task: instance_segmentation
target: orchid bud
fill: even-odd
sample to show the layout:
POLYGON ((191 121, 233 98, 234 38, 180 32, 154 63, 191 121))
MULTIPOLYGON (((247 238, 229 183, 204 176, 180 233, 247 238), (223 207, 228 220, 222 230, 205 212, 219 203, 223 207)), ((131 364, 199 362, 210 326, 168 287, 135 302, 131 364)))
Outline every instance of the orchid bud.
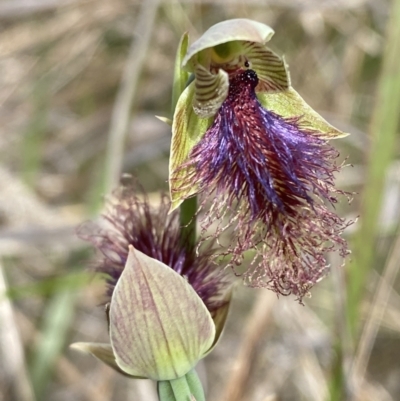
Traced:
POLYGON ((110 313, 110 338, 117 364, 124 372, 134 376, 143 376, 157 381, 175 379, 183 376, 190 371, 212 346, 215 338, 215 326, 210 313, 198 295, 185 279, 166 265, 146 255, 130 246, 127 262, 111 298, 110 313))
POLYGON ((101 252, 96 264, 96 270, 106 275, 108 286, 107 294, 110 344, 82 343, 73 344, 74 348, 93 355, 119 372, 134 378, 148 378, 160 381, 167 381, 177 379, 188 374, 199 361, 214 348, 223 330, 230 302, 232 281, 227 278, 226 273, 210 262, 210 250, 197 252, 193 249, 187 249, 180 239, 179 215, 176 211, 169 215, 170 203, 163 195, 158 208, 151 208, 147 198, 140 200, 132 186, 119 188, 109 199, 106 211, 98 224, 88 223, 80 228, 80 237, 89 241, 101 252))

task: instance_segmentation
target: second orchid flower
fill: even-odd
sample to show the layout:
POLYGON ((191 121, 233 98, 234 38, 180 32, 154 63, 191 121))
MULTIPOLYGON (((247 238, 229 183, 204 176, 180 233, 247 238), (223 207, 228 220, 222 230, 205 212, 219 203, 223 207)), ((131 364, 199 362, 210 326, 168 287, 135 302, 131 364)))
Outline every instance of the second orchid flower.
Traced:
POLYGON ((108 285, 107 297, 110 343, 75 343, 73 347, 92 354, 121 373, 135 378, 148 378, 164 383, 182 378, 191 372, 197 362, 213 349, 221 335, 227 315, 231 296, 232 283, 223 270, 218 269, 209 260, 210 248, 196 256, 193 249, 188 249, 182 244, 180 236, 179 213, 167 214, 171 204, 164 194, 158 207, 151 207, 147 197, 140 198, 136 187, 130 184, 117 189, 108 200, 107 208, 99 223, 86 223, 80 227, 80 238, 90 241, 100 252, 94 268, 105 275, 108 285))

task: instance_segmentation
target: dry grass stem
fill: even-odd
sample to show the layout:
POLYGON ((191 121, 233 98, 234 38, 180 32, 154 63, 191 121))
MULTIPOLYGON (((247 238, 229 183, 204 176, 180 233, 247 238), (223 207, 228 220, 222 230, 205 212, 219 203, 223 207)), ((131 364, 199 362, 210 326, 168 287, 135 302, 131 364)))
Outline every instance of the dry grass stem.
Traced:
POLYGON ((398 234, 390 253, 382 275, 379 281, 363 330, 359 341, 358 348, 352 368, 351 377, 357 394, 364 385, 365 376, 372 349, 384 314, 391 294, 390 289, 396 279, 400 265, 400 234, 398 234))
POLYGON ((233 368, 226 384, 220 400, 227 401, 240 401, 245 398, 246 388, 246 384, 250 376, 252 364, 257 352, 257 346, 264 335, 267 328, 272 319, 272 310, 278 299, 276 295, 272 291, 261 290, 258 294, 254 305, 247 321, 241 337, 242 339, 237 357, 233 364, 233 368))
POLYGON ((7 381, 3 384, 3 388, 9 387, 9 392, 14 395, 15 399, 22 401, 34 401, 35 399, 30 380, 26 369, 24 351, 19 332, 15 319, 11 301, 5 295, 7 288, 2 266, 0 263, 0 357, 0 371, 2 371, 7 381))
POLYGON ((107 151, 106 162, 105 191, 107 194, 114 188, 119 181, 120 176, 122 172, 123 150, 124 143, 128 128, 132 103, 136 92, 137 86, 149 45, 156 15, 158 8, 159 0, 150 0, 142 3, 141 10, 137 17, 137 21, 132 42, 122 77, 120 86, 114 106, 111 118, 107 151))

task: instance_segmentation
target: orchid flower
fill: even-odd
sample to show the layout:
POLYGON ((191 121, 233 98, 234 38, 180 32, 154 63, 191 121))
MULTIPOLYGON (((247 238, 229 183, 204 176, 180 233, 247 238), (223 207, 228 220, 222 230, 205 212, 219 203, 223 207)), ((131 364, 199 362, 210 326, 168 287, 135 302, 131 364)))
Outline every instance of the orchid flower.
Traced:
POLYGON ((331 207, 344 192, 334 187, 334 176, 342 167, 336 162, 339 154, 330 144, 330 140, 348 135, 331 125, 310 107, 291 86, 288 69, 284 60, 266 46, 274 32, 268 25, 245 19, 233 19, 214 25, 187 49, 180 68, 193 74, 193 79, 180 96, 173 116, 169 182, 172 202, 171 210, 175 210, 184 200, 199 194, 202 200, 201 205, 205 215, 202 219, 203 237, 212 224, 215 236, 222 245, 229 233, 229 242, 218 255, 229 255, 230 265, 236 269, 247 254, 252 257, 247 269, 243 274, 244 280, 249 286, 269 288, 284 296, 292 293, 301 299, 315 283, 325 276, 328 270, 326 252, 336 250, 344 257, 348 252, 346 242, 341 236, 345 228, 350 224, 336 214, 331 207))

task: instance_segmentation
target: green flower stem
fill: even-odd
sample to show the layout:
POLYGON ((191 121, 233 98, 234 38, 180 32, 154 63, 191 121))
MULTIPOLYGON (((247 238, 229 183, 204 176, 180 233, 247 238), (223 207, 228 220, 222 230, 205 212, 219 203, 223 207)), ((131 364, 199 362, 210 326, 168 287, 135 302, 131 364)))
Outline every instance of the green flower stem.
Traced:
MULTIPOLYGON (((400 56, 400 0, 393 0, 389 14, 382 68, 377 88, 376 101, 371 123, 371 143, 366 183, 363 195, 363 206, 360 216, 360 226, 354 237, 351 248, 353 252, 352 261, 348 269, 347 319, 349 330, 354 344, 357 343, 362 320, 360 310, 366 293, 365 288, 372 269, 376 266, 377 259, 376 242, 379 232, 379 215, 382 205, 385 181, 385 175, 394 157, 398 135, 398 111, 400 107, 400 84, 399 65, 398 61, 400 56)), ((343 347, 338 350, 330 387, 330 401, 341 401, 345 399, 355 399, 358 392, 358 388, 351 397, 346 395, 348 388, 354 385, 350 380, 350 376, 344 367, 343 355, 346 351, 343 344, 338 343, 338 347, 343 347)))
POLYGON ((170 381, 159 381, 157 384, 157 388, 158 396, 160 401, 176 401, 172 387, 170 381))
POLYGON ((180 236, 182 244, 188 249, 194 249, 196 241, 196 222, 197 200, 197 196, 187 199, 181 204, 180 208, 180 212, 181 236, 180 236))
MULTIPOLYGON (((194 249, 196 238, 196 220, 197 198, 193 197, 184 201, 180 207, 181 238, 181 241, 188 250, 194 249)), ((171 104, 172 108, 172 115, 174 113, 178 100, 184 90, 190 84, 189 75, 182 67, 182 62, 187 51, 188 45, 188 34, 184 33, 181 38, 176 56, 175 63, 173 87, 172 100, 171 104)))
POLYGON ((200 380, 198 376, 196 371, 194 369, 192 370, 186 374, 186 378, 192 394, 195 397, 196 401, 205 401, 205 397, 203 388, 200 380))
POLYGON ((191 390, 187 381, 186 376, 173 380, 169 381, 175 398, 173 399, 176 401, 191 401, 192 395, 191 390))
POLYGON ((195 370, 192 370, 184 376, 180 378, 168 381, 162 381, 158 382, 158 393, 160 401, 192 401, 193 399, 197 401, 205 401, 204 392, 200 381, 195 370))

